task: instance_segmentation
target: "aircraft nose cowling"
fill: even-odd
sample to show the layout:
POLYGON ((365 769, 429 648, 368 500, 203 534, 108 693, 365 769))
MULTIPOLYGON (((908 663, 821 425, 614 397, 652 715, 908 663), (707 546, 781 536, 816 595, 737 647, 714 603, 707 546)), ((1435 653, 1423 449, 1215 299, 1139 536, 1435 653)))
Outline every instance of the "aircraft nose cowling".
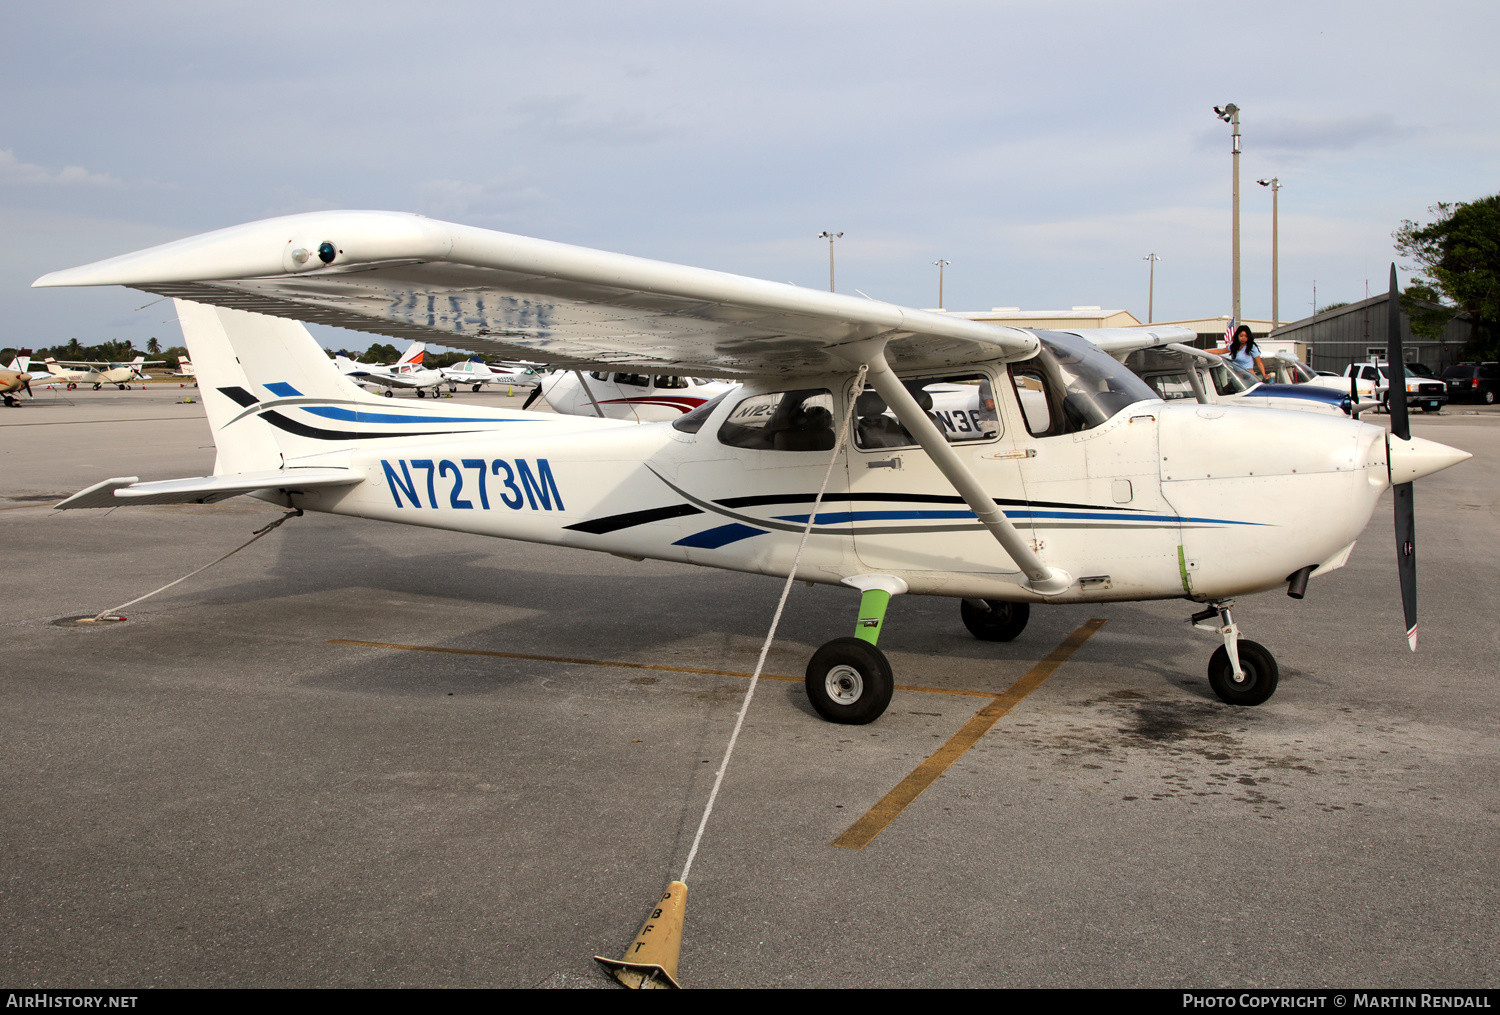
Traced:
POLYGON ((1470 453, 1429 440, 1414 437, 1406 440, 1391 435, 1387 437, 1390 480, 1393 485, 1408 483, 1448 468, 1472 457, 1470 453))

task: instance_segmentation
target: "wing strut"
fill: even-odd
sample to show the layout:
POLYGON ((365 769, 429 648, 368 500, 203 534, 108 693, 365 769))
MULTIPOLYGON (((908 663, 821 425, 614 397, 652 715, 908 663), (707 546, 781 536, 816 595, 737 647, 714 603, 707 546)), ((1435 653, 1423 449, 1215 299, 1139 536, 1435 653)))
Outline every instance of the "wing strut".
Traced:
POLYGON ((869 378, 872 385, 978 518, 1027 577, 1024 587, 1041 595, 1056 595, 1071 587, 1074 578, 1067 572, 1044 565, 1028 543, 948 443, 930 417, 923 410, 886 362, 883 350, 871 356, 869 378))
POLYGON ((605 416, 600 405, 589 387, 582 371, 575 369, 573 372, 577 378, 585 393, 591 402, 596 413, 599 418, 604 418, 605 416))

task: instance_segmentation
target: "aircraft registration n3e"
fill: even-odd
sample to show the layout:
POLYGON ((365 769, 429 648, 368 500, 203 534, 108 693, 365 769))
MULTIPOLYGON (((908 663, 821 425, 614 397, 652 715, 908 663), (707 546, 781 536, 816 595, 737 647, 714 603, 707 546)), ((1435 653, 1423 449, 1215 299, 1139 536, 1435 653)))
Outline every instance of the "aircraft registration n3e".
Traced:
POLYGON ((906 593, 954 597, 976 637, 1006 641, 1022 633, 1032 603, 1183 599, 1206 607, 1193 618, 1223 636, 1208 666, 1211 686, 1227 703, 1258 705, 1275 691, 1278 667, 1269 650, 1241 637, 1229 607, 1236 597, 1283 587, 1300 599, 1308 579, 1342 566, 1386 487, 1396 487, 1398 546, 1409 645, 1416 646, 1414 527, 1410 482, 1470 457, 1464 452, 1393 430, 1326 414, 1165 401, 1111 356, 1186 339, 1180 328, 1068 333, 1012 329, 874 301, 388 212, 306 213, 233 227, 42 277, 35 286, 122 285, 174 298, 219 453, 213 476, 157 482, 110 478, 58 504, 58 509, 214 501, 245 492, 290 507, 787 577, 807 528, 797 578, 861 590, 856 636, 836 638, 814 653, 805 680, 813 705, 832 722, 869 723, 889 704, 894 674, 877 645, 889 597, 906 593), (649 424, 442 403, 411 407, 372 396, 344 379, 298 321, 316 322, 570 370, 732 378, 733 388, 676 419, 649 424))

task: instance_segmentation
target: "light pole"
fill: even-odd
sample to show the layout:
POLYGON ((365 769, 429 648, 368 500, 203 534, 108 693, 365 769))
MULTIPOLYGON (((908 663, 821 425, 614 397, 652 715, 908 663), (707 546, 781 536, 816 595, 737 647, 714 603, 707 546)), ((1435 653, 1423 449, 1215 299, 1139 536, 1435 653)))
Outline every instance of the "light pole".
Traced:
POLYGON ((1279 327, 1279 274, 1278 255, 1279 179, 1275 177, 1268 179, 1258 179, 1257 184, 1270 187, 1273 197, 1272 265, 1272 293, 1273 331, 1279 327))
POLYGON ((1153 323, 1154 307, 1154 264, 1162 259, 1153 252, 1149 254, 1144 258, 1150 262, 1150 278, 1148 292, 1148 324, 1153 323))
POLYGON ((1232 102, 1222 107, 1214 106, 1214 111, 1220 119, 1232 125, 1233 184, 1232 209, 1232 289, 1233 317, 1237 323, 1241 318, 1240 249, 1239 180, 1240 150, 1240 138, 1239 107, 1232 102))
POLYGON ((931 263, 939 267, 939 292, 938 309, 944 309, 944 270, 946 266, 952 263, 951 261, 940 259, 931 263))
POLYGON ((829 292, 835 292, 834 252, 834 241, 844 235, 843 231, 837 232, 832 232, 824 230, 818 234, 818 238, 827 239, 829 244, 829 265, 830 277, 829 292))

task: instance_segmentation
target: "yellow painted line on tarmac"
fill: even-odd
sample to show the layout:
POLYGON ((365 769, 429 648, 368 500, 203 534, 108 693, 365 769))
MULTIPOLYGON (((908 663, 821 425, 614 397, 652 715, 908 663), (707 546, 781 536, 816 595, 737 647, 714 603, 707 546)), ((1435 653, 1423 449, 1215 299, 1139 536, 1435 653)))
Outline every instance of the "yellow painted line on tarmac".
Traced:
POLYGON ((980 709, 959 731, 908 775, 872 808, 832 842, 833 846, 861 850, 872 841, 954 763, 981 739, 995 724, 1042 684, 1107 622, 1101 619, 1093 619, 1080 626, 1047 656, 1005 691, 992 697, 992 701, 980 709))
MULTIPOLYGON (((329 639, 327 644, 398 650, 415 651, 606 667, 749 678, 754 675, 750 672, 700 668, 646 663, 506 652, 491 650, 467 649, 340 639, 329 639)), ((912 685, 894 685, 897 690, 950 695, 995 698, 994 692, 927 687, 912 685)), ((804 681, 803 677, 761 673, 761 679, 800 683, 804 681)))

